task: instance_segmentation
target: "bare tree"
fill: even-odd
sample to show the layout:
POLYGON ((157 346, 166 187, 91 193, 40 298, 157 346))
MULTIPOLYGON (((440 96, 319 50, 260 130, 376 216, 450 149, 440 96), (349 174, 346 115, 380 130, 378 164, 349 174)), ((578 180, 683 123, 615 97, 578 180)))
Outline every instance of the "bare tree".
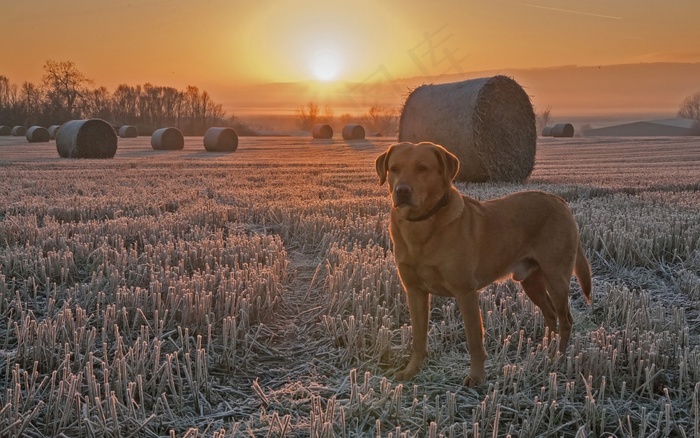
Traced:
POLYGON ((538 135, 541 134, 545 126, 548 126, 552 122, 551 107, 552 106, 548 106, 543 110, 536 112, 536 127, 538 135))
POLYGON ((183 109, 183 102, 184 94, 173 87, 163 87, 163 108, 165 123, 169 125, 176 125, 179 129, 181 113, 183 109))
POLYGON ((319 118, 319 105, 312 102, 308 102, 306 107, 302 106, 298 108, 296 112, 297 118, 296 123, 299 128, 305 131, 311 131, 313 127, 317 122, 319 118))
POLYGON ((96 117, 104 119, 112 119, 112 112, 111 110, 112 102, 110 94, 106 87, 102 86, 91 90, 87 91, 85 97, 85 115, 89 117, 96 117))
POLYGON ((679 109, 678 113, 678 117, 686 118, 695 120, 700 122, 700 91, 686 97, 683 101, 679 109))
POLYGON ((370 131, 376 132, 377 134, 384 135, 395 134, 398 128, 399 110, 395 108, 386 108, 380 105, 372 105, 369 109, 367 113, 365 114, 364 119, 370 131))
POLYGON ((9 78, 3 75, 0 75, 0 110, 3 110, 9 107, 10 93, 10 85, 9 78))
POLYGON ((344 125, 351 123, 354 119, 353 115, 350 113, 344 113, 339 116, 339 122, 344 125))
POLYGON ((126 84, 120 84, 112 95, 112 109, 116 124, 120 125, 121 124, 136 123, 140 117, 139 106, 139 97, 141 93, 141 86, 139 85, 134 87, 126 84))
POLYGON ((49 103, 53 112, 68 119, 81 115, 78 107, 85 95, 87 90, 87 86, 94 82, 86 77, 83 73, 79 71, 73 62, 69 61, 59 61, 47 60, 44 66, 44 74, 42 78, 42 82, 46 92, 49 103))
POLYGON ((22 85, 20 92, 21 107, 23 115, 23 119, 22 123, 26 125, 31 125, 38 124, 39 117, 41 113, 43 95, 39 87, 30 82, 25 81, 22 85))
POLYGON ((329 124, 333 123, 334 119, 335 119, 334 112, 332 108, 328 106, 325 106, 323 111, 323 115, 319 118, 319 123, 329 124))

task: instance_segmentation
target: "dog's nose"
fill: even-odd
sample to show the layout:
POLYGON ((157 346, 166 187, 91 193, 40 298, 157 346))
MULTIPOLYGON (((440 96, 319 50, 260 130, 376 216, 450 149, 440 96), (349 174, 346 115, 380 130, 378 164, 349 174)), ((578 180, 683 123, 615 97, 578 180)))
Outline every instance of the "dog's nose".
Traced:
POLYGON ((396 204, 409 204, 411 201, 412 190, 409 184, 402 183, 396 185, 394 189, 396 201, 396 204))

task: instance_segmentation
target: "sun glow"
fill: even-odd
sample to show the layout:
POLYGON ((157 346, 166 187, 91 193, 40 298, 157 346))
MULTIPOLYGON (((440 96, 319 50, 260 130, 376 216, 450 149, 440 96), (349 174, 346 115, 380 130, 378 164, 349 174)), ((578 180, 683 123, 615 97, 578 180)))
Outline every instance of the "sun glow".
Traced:
POLYGON ((322 50, 315 53, 311 61, 311 70, 316 78, 322 81, 330 81, 336 78, 340 71, 340 60, 336 52, 329 50, 322 50))

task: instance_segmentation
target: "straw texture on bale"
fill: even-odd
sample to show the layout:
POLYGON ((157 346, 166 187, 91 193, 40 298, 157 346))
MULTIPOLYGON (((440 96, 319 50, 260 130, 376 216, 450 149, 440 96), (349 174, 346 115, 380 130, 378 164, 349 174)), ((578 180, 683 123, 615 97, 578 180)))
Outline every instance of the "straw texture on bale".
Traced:
POLYGON ((552 127, 551 135, 555 137, 574 137, 574 128, 572 124, 566 123, 556 124, 552 127))
POLYGON ((548 136, 552 136, 552 133, 551 133, 553 126, 549 125, 543 128, 542 133, 541 135, 544 137, 548 136))
POLYGON ((50 138, 49 130, 41 126, 32 126, 27 130, 25 135, 28 142, 49 142, 50 138))
POLYGON ((313 138, 320 139, 329 139, 333 137, 333 130, 331 126, 326 124, 319 124, 312 127, 312 134, 313 138))
POLYGON ((238 146, 238 136, 236 132, 233 128, 225 127, 210 127, 205 133, 203 140, 205 149, 210 152, 235 152, 238 146))
POLYGON ((136 138, 138 135, 138 131, 136 127, 132 125, 124 125, 119 128, 118 134, 120 138, 136 138))
POLYGON ((117 136, 112 126, 102 119, 95 118, 89 119, 73 120, 63 124, 56 134, 56 147, 61 158, 112 158, 116 155, 118 141, 117 136))
POLYGON ((10 136, 11 134, 12 129, 8 126, 0 126, 0 136, 10 136))
POLYGON ((365 129, 361 125, 353 124, 343 126, 342 135, 343 139, 348 140, 359 140, 365 138, 365 129))
POLYGON ((400 120, 399 141, 417 142, 426 141, 440 144, 459 158, 461 165, 456 180, 466 182, 503 181, 508 182, 521 182, 529 176, 534 166, 537 136, 534 111, 529 97, 516 81, 507 76, 497 76, 436 85, 424 85, 415 89, 405 101, 400 120))
POLYGON ((161 128, 153 132, 151 139, 151 145, 154 150, 178 150, 184 148, 184 138, 181 131, 173 127, 167 127, 165 128, 161 128))
POLYGON ((26 128, 23 126, 16 126, 12 128, 11 133, 12 136, 24 136, 26 133, 26 128))
POLYGON ((50 125, 48 128, 49 136, 50 134, 50 139, 55 139, 58 131, 60 129, 61 125, 50 125))

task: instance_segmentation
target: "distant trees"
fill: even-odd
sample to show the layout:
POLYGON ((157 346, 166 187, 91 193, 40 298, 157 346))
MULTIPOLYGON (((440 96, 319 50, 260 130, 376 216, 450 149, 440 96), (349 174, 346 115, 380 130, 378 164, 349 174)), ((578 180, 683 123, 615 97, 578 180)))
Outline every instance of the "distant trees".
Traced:
POLYGON ((700 122, 700 91, 686 97, 683 101, 679 109, 678 113, 678 117, 693 119, 700 122))
POLYGON ((343 125, 354 123, 363 124, 369 132, 380 135, 393 135, 397 133, 400 113, 399 109, 395 108, 388 108, 381 105, 372 105, 365 114, 358 116, 354 116, 349 113, 344 113, 336 118, 333 111, 330 107, 326 106, 322 113, 318 104, 309 101, 305 106, 300 106, 296 111, 296 117, 295 121, 298 128, 305 131, 311 131, 314 125, 319 124, 333 124, 337 120, 338 124, 343 125))
POLYGON ((214 102, 209 94, 195 86, 189 86, 184 90, 150 84, 132 86, 127 84, 121 84, 111 93, 103 86, 97 87, 71 61, 55 61, 49 60, 45 62, 41 85, 24 82, 21 87, 11 83, 7 77, 0 75, 0 125, 44 125, 59 124, 77 118, 99 117, 115 125, 131 124, 136 125, 141 133, 147 133, 164 126, 176 126, 186 135, 203 135, 207 128, 215 125, 230 126, 234 124, 250 133, 250 129, 234 117, 224 119, 226 114, 221 105, 214 102))

